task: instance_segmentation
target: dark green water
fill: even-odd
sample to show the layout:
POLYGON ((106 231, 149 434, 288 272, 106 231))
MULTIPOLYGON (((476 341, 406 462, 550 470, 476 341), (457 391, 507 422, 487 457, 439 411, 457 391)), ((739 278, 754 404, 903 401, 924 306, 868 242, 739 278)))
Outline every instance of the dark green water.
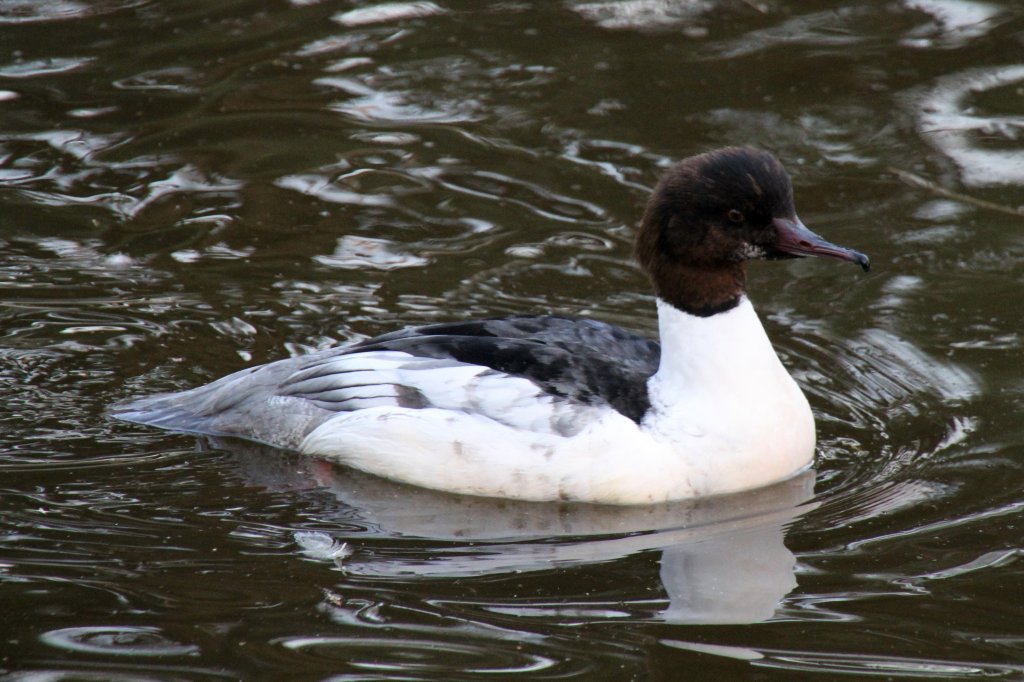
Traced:
POLYGON ((323 1, 0 1, 0 654, 0 677, 11 680, 400 679, 1020 679, 1024 674, 1024 338, 1024 145, 1024 6, 1010 0, 865 0, 845 3, 756 0, 355 4, 323 1), (685 155, 728 144, 751 144, 777 152, 792 173, 802 220, 825 236, 871 254, 874 272, 819 260, 753 265, 751 294, 778 349, 812 401, 820 447, 814 474, 756 494, 649 509, 616 510, 493 502, 429 493, 386 483, 316 460, 232 443, 209 443, 108 420, 104 408, 129 396, 193 386, 236 369, 411 324, 530 311, 591 315, 649 334, 656 330, 653 298, 629 258, 632 229, 660 169, 685 155))

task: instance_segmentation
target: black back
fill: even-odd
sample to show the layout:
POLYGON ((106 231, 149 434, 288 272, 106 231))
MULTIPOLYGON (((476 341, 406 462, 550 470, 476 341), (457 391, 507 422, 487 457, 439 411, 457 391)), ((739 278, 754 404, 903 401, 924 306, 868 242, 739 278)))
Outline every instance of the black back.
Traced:
POLYGON ((400 330, 363 341, 348 348, 347 352, 378 350, 402 351, 418 357, 446 358, 487 367, 499 372, 528 379, 550 395, 590 405, 607 404, 638 423, 650 407, 646 383, 658 368, 661 348, 657 342, 606 323, 593 320, 551 316, 517 316, 506 318, 438 324, 400 330))

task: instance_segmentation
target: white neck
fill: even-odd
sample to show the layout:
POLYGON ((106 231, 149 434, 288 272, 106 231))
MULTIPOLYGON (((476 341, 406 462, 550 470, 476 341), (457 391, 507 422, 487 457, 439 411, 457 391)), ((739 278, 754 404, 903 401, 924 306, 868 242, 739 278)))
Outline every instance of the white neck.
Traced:
POLYGON ((766 368, 781 368, 780 362, 752 305, 746 296, 742 296, 737 306, 727 311, 704 317, 697 316, 680 310, 658 298, 657 305, 662 352, 658 371, 655 376, 663 381, 682 381, 684 386, 703 386, 716 384, 729 377, 749 373, 751 377, 763 373, 766 368))
POLYGON ((694 316, 658 299, 661 357, 658 372, 647 382, 652 406, 641 427, 658 440, 679 444, 684 449, 706 453, 706 465, 702 471, 710 488, 729 487, 738 481, 714 481, 718 477, 743 478, 749 474, 767 480, 777 467, 781 476, 811 461, 814 447, 814 421, 805 397, 779 360, 750 301, 744 296, 734 309, 706 317, 694 316))

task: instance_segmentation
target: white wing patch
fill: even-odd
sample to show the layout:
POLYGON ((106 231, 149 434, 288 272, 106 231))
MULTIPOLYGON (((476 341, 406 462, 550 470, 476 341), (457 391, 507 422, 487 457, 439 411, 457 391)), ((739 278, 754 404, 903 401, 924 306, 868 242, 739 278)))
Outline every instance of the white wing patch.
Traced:
POLYGON ((436 408, 485 417, 507 426, 532 432, 564 436, 575 435, 596 416, 598 410, 549 395, 528 379, 511 376, 483 366, 442 359, 419 357, 400 351, 368 351, 335 356, 323 362, 296 372, 283 383, 279 394, 303 398, 326 410, 346 412, 370 408, 436 408))

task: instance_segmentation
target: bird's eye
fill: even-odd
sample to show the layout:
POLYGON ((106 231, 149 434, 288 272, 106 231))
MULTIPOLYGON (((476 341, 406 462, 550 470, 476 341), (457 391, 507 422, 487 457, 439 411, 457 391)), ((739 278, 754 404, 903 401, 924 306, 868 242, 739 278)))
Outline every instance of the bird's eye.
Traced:
POLYGON ((744 222, 744 216, 742 212, 736 209, 732 209, 728 211, 727 216, 730 221, 734 223, 740 223, 744 222))

